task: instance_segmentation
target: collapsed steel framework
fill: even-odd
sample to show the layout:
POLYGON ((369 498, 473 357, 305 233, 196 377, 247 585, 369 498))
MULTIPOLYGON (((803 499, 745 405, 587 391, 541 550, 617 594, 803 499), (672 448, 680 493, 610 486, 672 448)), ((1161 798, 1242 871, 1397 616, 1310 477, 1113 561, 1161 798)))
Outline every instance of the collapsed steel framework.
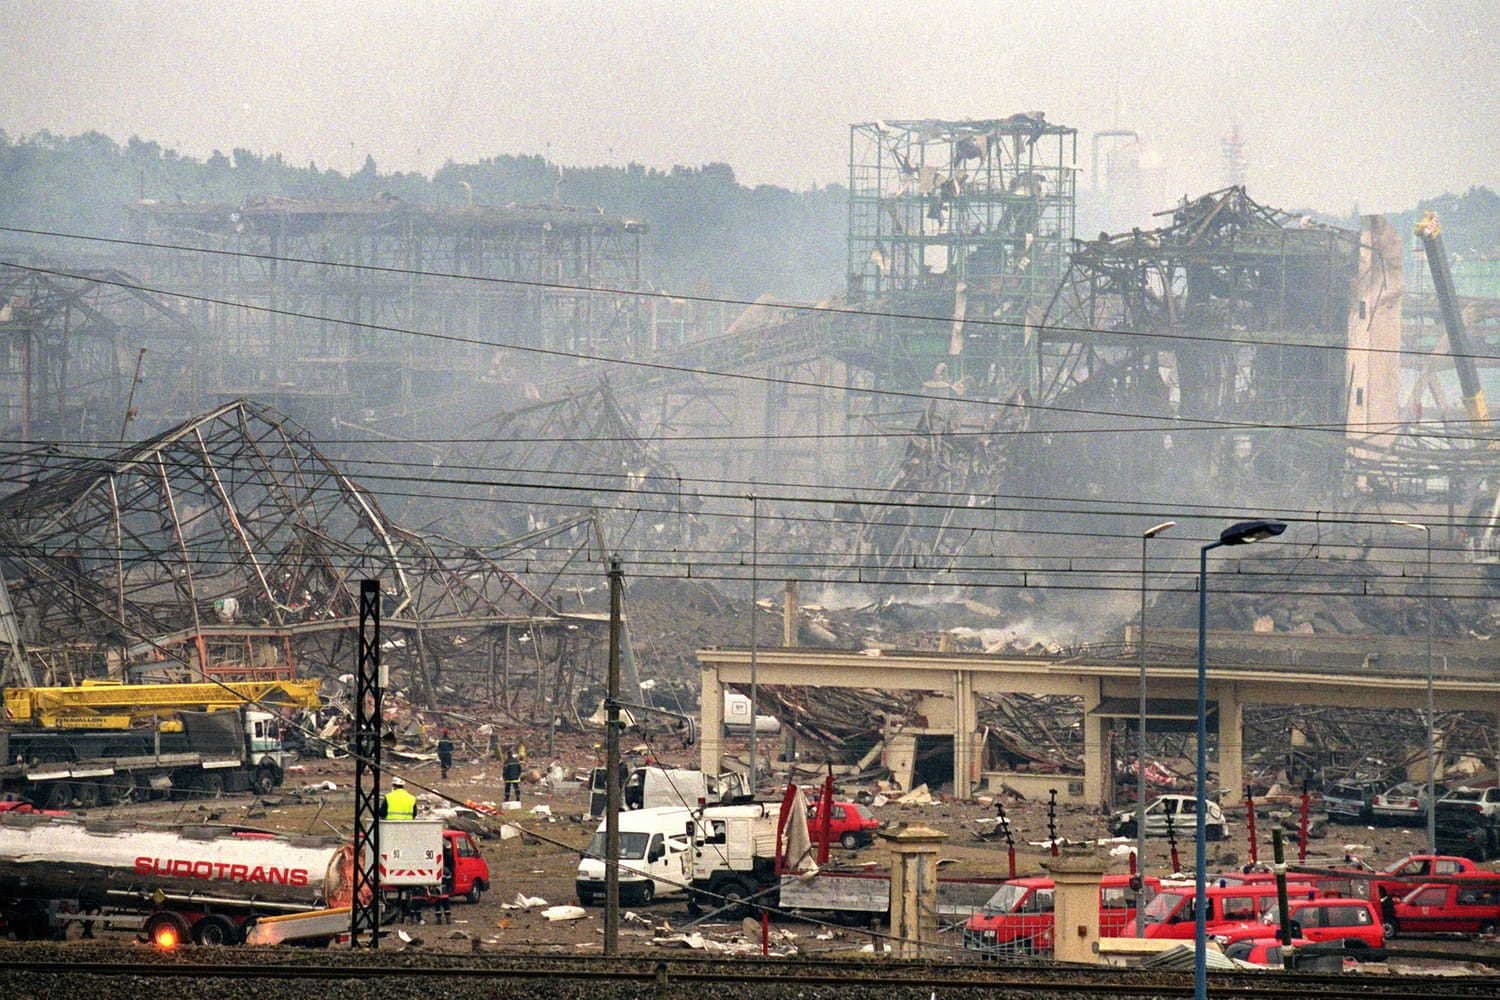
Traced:
POLYGON ((259 404, 235 400, 152 438, 101 458, 52 457, 44 450, 32 456, 34 484, 0 500, 0 539, 9 589, 36 676, 56 675, 59 659, 71 656, 70 676, 163 674, 175 678, 286 675, 300 663, 337 662, 333 653, 357 631, 359 580, 382 580, 384 627, 401 636, 413 696, 428 703, 448 661, 467 655, 495 657, 494 636, 519 628, 530 635, 570 625, 549 594, 560 577, 599 557, 597 530, 587 518, 565 521, 489 553, 403 528, 385 517, 376 498, 329 462, 304 432, 278 413, 259 404), (524 559, 533 584, 505 565, 524 559))
POLYGON ((894 303, 896 312, 951 317, 951 322, 896 322, 882 335, 883 361, 878 373, 909 380, 913 372, 965 381, 970 389, 994 385, 1002 394, 1024 375, 1027 322, 1036 320, 1065 268, 1075 225, 1077 130, 1049 122, 1040 111, 998 119, 884 121, 851 125, 849 167, 848 297, 852 301, 894 303))
POLYGON ((641 288, 642 222, 569 205, 427 207, 384 196, 365 202, 323 202, 264 197, 241 205, 140 203, 129 206, 135 236, 146 242, 230 252, 220 254, 141 250, 143 274, 153 282, 176 291, 262 307, 253 311, 203 302, 189 304, 190 315, 217 351, 207 377, 210 391, 220 398, 252 395, 281 406, 345 416, 364 410, 399 413, 480 379, 502 380, 518 362, 504 352, 460 340, 479 340, 553 349, 629 352, 649 343, 651 311, 634 298, 589 292, 590 288, 641 288), (372 326, 436 334, 439 340, 381 331, 372 326))
POLYGON ((114 268, 76 267, 29 255, 16 255, 16 265, 0 265, 0 423, 8 439, 21 441, 119 437, 121 429, 138 413, 148 422, 159 423, 168 412, 179 416, 196 408, 198 396, 198 352, 201 346, 195 328, 175 302, 128 286, 139 284, 130 274, 114 268))

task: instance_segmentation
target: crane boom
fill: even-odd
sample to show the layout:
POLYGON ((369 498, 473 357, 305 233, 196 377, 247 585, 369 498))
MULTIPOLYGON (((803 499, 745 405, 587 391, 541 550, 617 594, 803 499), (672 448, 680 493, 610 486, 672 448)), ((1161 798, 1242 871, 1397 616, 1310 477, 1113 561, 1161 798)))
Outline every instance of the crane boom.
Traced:
POLYGON ((318 679, 208 683, 154 684, 85 683, 75 687, 11 687, 3 695, 8 719, 46 729, 125 729, 133 724, 182 711, 219 711, 254 704, 271 708, 317 708, 320 704, 318 679))
POLYGON ((1483 431, 1490 420, 1486 399, 1471 350, 1441 232, 1441 226, 1435 213, 1428 211, 1415 228, 1415 234, 1421 239, 1433 281, 1434 291, 1452 352, 1467 415, 1475 424, 1475 431, 1483 431))

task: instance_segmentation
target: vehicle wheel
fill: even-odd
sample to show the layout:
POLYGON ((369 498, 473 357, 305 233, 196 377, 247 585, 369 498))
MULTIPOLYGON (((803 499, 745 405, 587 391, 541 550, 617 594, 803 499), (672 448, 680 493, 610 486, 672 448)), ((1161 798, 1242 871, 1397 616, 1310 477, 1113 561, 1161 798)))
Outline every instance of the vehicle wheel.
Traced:
POLYGON ((60 810, 66 809, 72 802, 72 790, 68 782, 62 781, 56 781, 45 784, 41 797, 43 801, 43 807, 47 809, 60 810))
POLYGON ((476 879, 471 885, 471 887, 465 897, 468 903, 473 904, 478 904, 481 900, 484 887, 481 881, 476 879))
POLYGON ((209 772, 201 776, 199 780, 199 787, 202 793, 199 797, 203 799, 215 799, 222 798, 224 791, 224 778, 222 774, 209 772))
POLYGON ((146 942, 156 944, 164 948, 173 948, 189 938, 188 928, 183 920, 174 913, 158 913, 148 918, 141 931, 146 942), (170 930, 170 945, 167 935, 170 930))
POLYGON ((636 904, 644 906, 649 904, 653 901, 655 890, 653 882, 647 881, 636 893, 636 904))
POLYGON ((1386 939, 1390 940, 1398 937, 1399 929, 1397 923, 1392 918, 1388 918, 1383 921, 1383 932, 1386 939))
POLYGON ((195 944, 211 946, 229 946, 238 943, 239 936, 238 930, 231 921, 221 915, 208 915, 199 920, 193 927, 192 936, 195 944))
POLYGON ((100 799, 100 790, 97 783, 90 781, 83 781, 74 784, 74 793, 80 809, 88 809, 98 806, 100 799))
POLYGON ((1206 827, 1205 836, 1207 840, 1217 842, 1225 839, 1225 830, 1222 825, 1217 824, 1206 827))
POLYGON ((1123 823, 1116 827, 1114 831, 1114 836, 1128 838, 1134 838, 1136 835, 1136 824, 1133 822, 1123 823))
POLYGON ((687 903, 687 910, 690 916, 697 917, 703 913, 703 907, 696 893, 691 891, 687 903))
POLYGON ((750 907, 743 902, 754 893, 744 881, 737 879, 729 879, 720 884, 717 890, 721 898, 719 905, 725 906, 725 915, 732 918, 742 918, 750 915, 750 907))
POLYGON ((261 795, 268 795, 276 788, 276 776, 273 768, 268 766, 262 766, 257 769, 252 782, 252 788, 255 793, 261 795))
POLYGON ((860 844, 857 837, 854 833, 850 832, 843 835, 840 841, 841 845, 847 850, 856 850, 860 844))
POLYGON ((1497 932, 1497 925, 1496 921, 1487 921, 1479 926, 1479 933, 1486 936, 1493 935, 1497 932))

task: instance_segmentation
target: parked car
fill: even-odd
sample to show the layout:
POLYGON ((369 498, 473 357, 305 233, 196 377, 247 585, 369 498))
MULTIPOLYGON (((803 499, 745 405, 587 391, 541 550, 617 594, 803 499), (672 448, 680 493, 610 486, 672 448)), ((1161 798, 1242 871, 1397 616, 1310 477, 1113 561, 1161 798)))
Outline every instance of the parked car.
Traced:
MULTIPOLYGON (((847 801, 833 801, 830 811, 829 842, 839 844, 846 849, 853 850, 873 843, 875 832, 880 828, 880 822, 863 804, 847 801)), ((810 837, 814 844, 821 843, 823 836, 823 825, 820 816, 821 801, 810 801, 807 810, 807 818, 810 837)))
MULTIPOLYGON (((1293 936, 1316 942, 1340 940, 1346 942, 1346 947, 1376 949, 1384 948, 1385 938, 1382 921, 1377 907, 1365 899, 1328 897, 1308 900, 1292 900, 1288 908, 1293 936)), ((1222 946, 1237 941, 1277 935, 1280 919, 1279 906, 1273 902, 1256 921, 1248 921, 1236 927, 1223 927, 1214 933, 1215 938, 1222 946)))
POLYGON ((1446 884, 1423 884, 1394 905, 1393 911, 1385 916, 1385 933, 1387 938, 1400 934, 1448 932, 1494 934, 1500 927, 1500 873, 1493 878, 1473 878, 1446 884))
POLYGON ((1473 788, 1464 786, 1448 792, 1439 798, 1439 807, 1446 803, 1469 809, 1487 818, 1500 818, 1500 787, 1473 788))
POLYGON ((1388 788, 1373 798, 1371 808, 1372 818, 1378 822, 1399 825, 1418 825, 1425 822, 1428 805, 1427 789, 1425 785, 1411 782, 1402 782, 1388 788))
MULTIPOLYGON (((963 936, 965 949, 995 954, 1009 953, 1030 954, 1050 951, 1053 945, 1054 925, 1054 880, 1049 877, 1025 877, 1007 882, 996 891, 982 909, 970 916, 964 925, 963 936)), ((1133 933, 1135 922, 1134 893, 1127 875, 1110 874, 1103 877, 1100 889, 1099 931, 1101 937, 1116 937, 1133 933)), ((1141 892, 1147 900, 1160 891, 1160 879, 1145 877, 1141 892)))
POLYGON ((1380 783, 1368 781, 1341 781, 1324 790, 1322 797, 1325 809, 1331 818, 1343 820, 1368 821, 1372 816, 1373 799, 1384 788, 1380 783))
MULTIPOLYGON (((1264 913, 1275 906, 1278 898, 1276 885, 1260 884, 1233 886, 1210 886, 1208 890, 1206 922, 1209 934, 1217 933, 1221 927, 1232 927, 1260 920, 1264 913)), ((1145 910, 1146 938, 1192 939, 1195 932, 1195 891, 1192 886, 1167 888, 1153 898, 1145 910)), ((1319 898, 1318 889, 1303 883, 1294 883, 1287 886, 1288 898, 1298 900, 1319 898)))
POLYGON ((1446 853, 1457 855, 1476 861, 1483 861, 1500 856, 1500 818, 1487 816, 1468 802, 1454 802, 1446 800, 1439 800, 1436 810, 1435 821, 1436 848, 1446 853))
MULTIPOLYGON (((1284 965, 1281 942, 1278 937, 1260 937, 1243 939, 1232 943, 1224 948, 1224 953, 1227 957, 1257 965, 1281 969, 1284 965)), ((1292 943, 1294 948, 1302 948, 1313 944, 1309 939, 1294 937, 1292 943)))
MULTIPOLYGON (((1165 794, 1159 796, 1146 807, 1146 836, 1165 836, 1170 815, 1174 834, 1180 839, 1191 839, 1196 833, 1196 797, 1191 795, 1165 794)), ((1206 817, 1206 838, 1211 841, 1225 839, 1227 827, 1223 812, 1217 803, 1208 801, 1206 817)), ((1136 830, 1136 813, 1134 809, 1116 813, 1113 824, 1113 835, 1123 837, 1134 837, 1136 830)))

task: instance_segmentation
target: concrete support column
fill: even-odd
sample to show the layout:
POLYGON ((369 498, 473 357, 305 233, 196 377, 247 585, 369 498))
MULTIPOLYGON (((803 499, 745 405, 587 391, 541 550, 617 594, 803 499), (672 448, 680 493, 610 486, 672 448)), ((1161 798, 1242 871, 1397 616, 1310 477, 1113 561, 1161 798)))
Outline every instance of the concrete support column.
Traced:
POLYGON ((887 842, 892 855, 889 907, 893 957, 905 959, 921 958, 937 942, 937 860, 940 846, 947 838, 946 834, 925 826, 904 824, 893 832, 879 834, 887 842))
POLYGON ((796 647, 798 643, 799 605, 798 581, 794 579, 785 579, 784 584, 783 607, 783 631, 782 646, 789 648, 796 647))
MULTIPOLYGON (((704 775, 716 775, 722 772, 724 691, 716 668, 705 666, 700 670, 700 709, 701 731, 699 735, 700 765, 704 775)), ((754 723, 754 711, 752 706, 752 726, 754 723)))
POLYGON ((953 792, 955 799, 966 800, 973 796, 979 772, 979 748, 976 743, 978 726, 977 705, 973 689, 973 676, 969 670, 957 670, 954 677, 954 765, 953 792))
POLYGON ((1101 684, 1096 681, 1091 683, 1083 699, 1083 720, 1084 746, 1083 755, 1084 777, 1084 800, 1092 807, 1107 808, 1110 793, 1111 771, 1110 762, 1107 758, 1109 745, 1106 736, 1107 721, 1094 713, 1101 701, 1101 684))
POLYGON ((1232 684, 1219 684, 1217 688, 1218 724, 1219 798, 1220 804, 1232 804, 1240 802, 1244 797, 1243 736, 1243 710, 1237 686, 1232 684))
POLYGON ((1081 854, 1065 854, 1044 864, 1055 883, 1054 941, 1053 960, 1059 962, 1101 964, 1101 958, 1098 952, 1100 899, 1100 885, 1106 866, 1103 860, 1091 853, 1081 854))

